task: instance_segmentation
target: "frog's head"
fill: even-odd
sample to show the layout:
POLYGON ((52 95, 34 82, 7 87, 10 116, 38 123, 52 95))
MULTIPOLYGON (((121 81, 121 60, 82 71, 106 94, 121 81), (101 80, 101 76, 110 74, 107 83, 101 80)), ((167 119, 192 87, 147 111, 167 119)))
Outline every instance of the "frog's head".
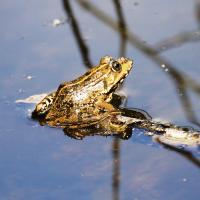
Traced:
POLYGON ((102 79, 103 77, 104 88, 104 92, 107 93, 111 93, 115 91, 123 82, 129 73, 132 67, 133 63, 133 61, 127 58, 123 57, 116 59, 116 60, 109 56, 104 56, 106 57, 101 58, 99 65, 98 71, 100 70, 103 74, 102 79))

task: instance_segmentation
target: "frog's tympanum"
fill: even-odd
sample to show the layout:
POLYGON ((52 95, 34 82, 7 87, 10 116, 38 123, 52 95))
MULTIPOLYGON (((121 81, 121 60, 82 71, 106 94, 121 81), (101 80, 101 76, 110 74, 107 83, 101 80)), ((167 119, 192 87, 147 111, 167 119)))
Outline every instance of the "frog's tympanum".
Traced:
POLYGON ((46 96, 41 102, 37 104, 32 116, 44 117, 44 122, 53 127, 60 127, 64 128, 65 132, 78 139, 82 138, 90 132, 95 132, 95 130, 102 131, 106 134, 117 133, 122 133, 128 130, 128 126, 117 118, 122 112, 116 104, 112 103, 114 99, 120 99, 120 96, 113 94, 116 90, 123 82, 129 73, 133 65, 133 61, 127 58, 122 57, 116 60, 109 56, 105 56, 100 60, 99 64, 80 77, 72 81, 62 83, 58 88, 56 92, 53 92, 46 96))

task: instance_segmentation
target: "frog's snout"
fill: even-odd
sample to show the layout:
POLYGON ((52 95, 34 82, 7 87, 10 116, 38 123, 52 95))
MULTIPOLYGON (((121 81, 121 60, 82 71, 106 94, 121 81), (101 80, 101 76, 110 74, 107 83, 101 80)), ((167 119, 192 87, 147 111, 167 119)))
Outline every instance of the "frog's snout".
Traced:
POLYGON ((128 64, 133 65, 133 60, 129 59, 130 58, 121 57, 121 59, 120 57, 118 61, 122 64, 130 63, 128 64))

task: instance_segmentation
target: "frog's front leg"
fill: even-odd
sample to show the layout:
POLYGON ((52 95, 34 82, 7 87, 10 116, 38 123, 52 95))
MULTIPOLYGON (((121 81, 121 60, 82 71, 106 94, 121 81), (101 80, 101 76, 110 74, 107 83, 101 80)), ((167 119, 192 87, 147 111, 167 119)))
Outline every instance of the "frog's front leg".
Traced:
POLYGON ((126 132, 131 129, 129 127, 127 123, 122 121, 121 121, 116 117, 122 114, 120 110, 112 105, 113 104, 104 101, 104 99, 99 99, 96 103, 97 109, 104 114, 104 121, 103 119, 100 123, 102 127, 109 132, 111 132, 119 134, 126 132))
POLYGON ((56 92, 53 92, 49 94, 37 104, 33 112, 32 113, 32 117, 35 118, 41 118, 45 117, 51 106, 53 102, 56 92))
POLYGON ((104 129, 106 134, 110 133, 112 135, 116 135, 122 139, 129 139, 132 135, 132 128, 128 123, 121 121, 116 117, 120 115, 121 114, 117 114, 113 112, 114 113, 111 113, 103 120, 98 124, 104 129))
POLYGON ((102 97, 103 98, 99 98, 95 103, 95 104, 97 111, 100 111, 102 113, 107 113, 108 115, 112 113, 113 114, 118 114, 122 113, 118 110, 120 109, 115 108, 111 103, 104 101, 106 100, 102 97))
POLYGON ((120 106, 125 107, 127 103, 127 97, 125 95, 117 94, 113 93, 115 94, 112 94, 112 100, 111 98, 110 103, 118 108, 120 106))

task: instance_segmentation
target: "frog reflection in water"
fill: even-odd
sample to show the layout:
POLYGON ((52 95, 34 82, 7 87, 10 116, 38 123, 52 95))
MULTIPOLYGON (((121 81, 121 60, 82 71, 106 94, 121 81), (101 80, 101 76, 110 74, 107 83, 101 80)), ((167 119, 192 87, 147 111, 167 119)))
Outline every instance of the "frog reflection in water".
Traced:
POLYGON ((122 135, 130 129, 128 125, 117 118, 122 112, 119 107, 113 104, 112 102, 114 98, 119 99, 121 97, 113 93, 123 82, 131 70, 133 63, 130 59, 122 57, 116 60, 109 56, 104 56, 100 61, 98 65, 90 70, 82 76, 70 82, 65 82, 60 85, 56 91, 46 96, 41 102, 37 104, 32 116, 44 117, 44 122, 53 127, 63 127, 65 133, 77 139, 81 139, 85 136, 91 134, 95 134, 95 130, 101 134, 108 135, 112 133, 117 133, 118 135, 122 135))

